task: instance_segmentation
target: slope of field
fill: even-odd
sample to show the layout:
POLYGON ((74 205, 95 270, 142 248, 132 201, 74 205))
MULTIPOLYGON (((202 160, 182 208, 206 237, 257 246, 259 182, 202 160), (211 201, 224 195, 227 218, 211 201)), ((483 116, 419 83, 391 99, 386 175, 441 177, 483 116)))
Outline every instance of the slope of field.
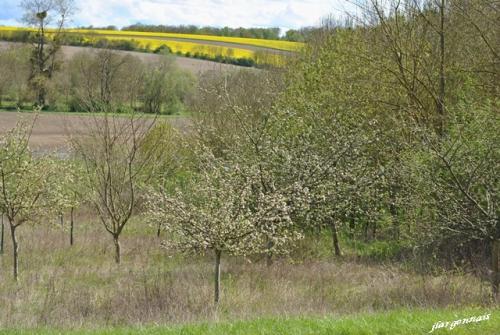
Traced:
MULTIPOLYGON (((175 57, 175 61, 180 68, 187 70, 196 75, 199 75, 208 71, 229 71, 239 69, 241 69, 241 67, 229 64, 220 63, 212 61, 185 57, 171 56, 175 57)), ((118 50, 114 52, 125 54, 129 54, 139 58, 143 61, 148 63, 160 61, 165 56, 149 53, 118 50)), ((63 46, 62 51, 66 59, 69 59, 77 53, 82 51, 95 52, 99 49, 85 47, 63 46)), ((0 50, 12 46, 21 44, 19 43, 0 41, 0 50)))
MULTIPOLYGON (((184 55, 188 54, 200 54, 207 55, 214 57, 218 55, 227 57, 240 58, 246 58, 251 59, 255 58, 255 52, 251 50, 238 48, 228 48, 228 47, 184 41, 177 41, 157 39, 150 37, 144 38, 133 36, 99 35, 98 38, 104 38, 113 41, 132 41, 138 43, 141 48, 151 52, 163 46, 167 46, 175 53, 180 53, 184 55)), ((92 35, 85 35, 87 41, 92 42, 97 40, 96 36, 92 35)))
POLYGON ((274 49, 286 51, 299 51, 304 45, 303 43, 286 41, 269 40, 233 37, 188 34, 166 33, 141 32, 125 31, 101 30, 85 30, 71 29, 70 32, 78 33, 86 35, 96 34, 97 35, 110 35, 132 37, 164 38, 186 39, 190 40, 209 41, 233 44, 234 46, 243 45, 248 45, 270 49, 274 49))

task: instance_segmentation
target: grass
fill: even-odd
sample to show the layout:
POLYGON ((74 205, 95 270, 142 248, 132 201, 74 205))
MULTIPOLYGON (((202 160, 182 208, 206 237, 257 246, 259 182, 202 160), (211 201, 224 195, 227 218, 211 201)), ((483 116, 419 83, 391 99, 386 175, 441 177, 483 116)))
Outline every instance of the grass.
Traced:
MULTIPOLYGON (((293 257, 279 259, 269 268, 260 257, 244 258, 222 257, 222 300, 217 311, 213 306, 213 265, 210 255, 197 257, 168 254, 159 247, 161 239, 156 238, 156 229, 146 226, 138 216, 126 228, 121 239, 123 262, 119 267, 114 264, 112 239, 89 211, 79 212, 76 222, 76 246, 69 247, 67 229, 57 225, 57 219, 34 226, 24 226, 19 230, 20 252, 20 282, 14 283, 11 274, 12 261, 10 240, 6 241, 6 253, 0 257, 0 329, 22 328, 27 329, 81 329, 146 326, 151 325, 171 325, 222 322, 221 326, 214 326, 213 334, 224 333, 227 327, 241 328, 240 333, 248 326, 257 327, 268 324, 271 330, 261 330, 264 335, 282 323, 291 331, 296 327, 307 331, 307 323, 301 327, 300 317, 320 326, 345 327, 332 321, 358 313, 383 315, 390 310, 437 309, 452 309, 460 310, 473 306, 491 307, 489 285, 470 275, 443 274, 439 276, 422 276, 403 271, 395 265, 366 264, 349 259, 334 260, 331 256, 316 257, 328 240, 309 243, 308 258, 293 257), (271 321, 240 323, 235 320, 250 320, 266 319, 271 321)), ((203 325, 192 326, 192 334, 202 333, 203 325)), ((425 320, 426 325, 435 319, 431 312, 425 320)), ((183 328, 173 328, 170 333, 180 332, 183 328)))
POLYGON ((431 333, 436 334, 473 335, 471 334, 492 335, 498 334, 500 327, 500 312, 491 310, 475 308, 471 308, 457 311, 453 310, 399 310, 386 313, 378 313, 364 314, 339 318, 332 317, 314 318, 268 318, 245 321, 214 323, 209 323, 169 327, 170 326, 115 328, 106 328, 90 330, 64 330, 50 329, 22 330, 8 330, 0 331, 0 334, 11 335, 20 335, 36 333, 43 335, 63 334, 78 335, 105 335, 138 334, 147 335, 151 334, 176 335, 266 335, 327 335, 331 334, 348 335, 405 335, 428 334, 432 329, 434 324, 439 321, 452 321, 491 313, 490 320, 457 326, 451 330, 447 329, 438 329, 431 333))

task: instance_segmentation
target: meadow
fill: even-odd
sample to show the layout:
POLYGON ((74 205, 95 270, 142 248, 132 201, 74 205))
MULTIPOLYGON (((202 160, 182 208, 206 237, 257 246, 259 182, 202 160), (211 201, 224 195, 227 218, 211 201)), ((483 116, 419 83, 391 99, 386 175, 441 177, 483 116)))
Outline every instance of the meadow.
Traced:
POLYGON ((137 216, 126 228, 122 238, 123 260, 119 266, 113 262, 113 248, 96 217, 87 209, 81 207, 75 218, 75 245, 69 246, 68 216, 62 227, 56 217, 48 224, 22 228, 19 233, 21 244, 21 275, 18 282, 11 281, 11 245, 7 238, 5 254, 1 256, 0 289, 0 326, 3 334, 28 334, 32 328, 39 334, 156 334, 333 334, 421 334, 430 331, 433 323, 492 313, 491 319, 480 323, 460 326, 452 331, 457 334, 495 334, 500 321, 500 315, 490 301, 487 285, 470 276, 443 274, 439 276, 418 275, 398 265, 357 258, 355 249, 347 249, 344 259, 336 259, 331 255, 328 236, 302 241, 298 252, 277 260, 269 267, 257 256, 245 258, 230 257, 223 261, 222 298, 220 305, 215 307, 212 302, 213 278, 211 257, 207 256, 182 256, 169 253, 160 247, 161 238, 156 237, 156 230, 137 216))

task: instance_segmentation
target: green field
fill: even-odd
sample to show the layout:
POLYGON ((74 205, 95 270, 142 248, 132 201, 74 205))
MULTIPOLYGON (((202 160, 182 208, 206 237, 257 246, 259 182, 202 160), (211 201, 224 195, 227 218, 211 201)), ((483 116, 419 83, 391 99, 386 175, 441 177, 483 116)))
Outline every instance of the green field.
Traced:
POLYGON ((479 322, 475 324, 459 325, 451 329, 439 329, 432 332, 434 334, 445 334, 462 335, 471 334, 492 335, 497 334, 500 327, 500 312, 477 308, 458 311, 444 310, 416 310, 412 311, 404 310, 385 313, 371 314, 341 318, 326 318, 262 319, 251 321, 241 321, 230 323, 199 324, 174 327, 113 328, 89 330, 71 330, 73 331, 50 329, 22 330, 8 330, 0 331, 1 334, 23 335, 32 333, 50 335, 54 334, 95 335, 101 334, 106 335, 138 334, 193 335, 203 334, 210 335, 250 335, 254 334, 265 335, 314 335, 340 334, 347 335, 372 335, 425 334, 430 332, 434 324, 439 321, 452 321, 491 313, 490 320, 479 322))

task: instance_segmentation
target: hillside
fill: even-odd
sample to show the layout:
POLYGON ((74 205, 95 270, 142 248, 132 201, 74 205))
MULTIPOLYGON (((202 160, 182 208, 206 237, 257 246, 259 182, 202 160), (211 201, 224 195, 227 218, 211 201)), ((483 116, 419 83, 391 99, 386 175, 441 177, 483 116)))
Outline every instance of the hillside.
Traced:
MULTIPOLYGON (((175 63, 182 69, 188 70, 196 76, 205 72, 214 70, 219 71, 225 71, 238 69, 237 66, 230 64, 218 63, 213 61, 200 59, 177 56, 171 56, 175 58, 175 63)), ((164 58, 164 56, 156 54, 132 51, 116 50, 117 53, 125 55, 129 54, 139 58, 146 63, 156 62, 164 58)), ((67 46, 62 46, 62 52, 65 59, 70 59, 79 52, 84 51, 96 51, 97 49, 87 47, 67 46)), ((8 48, 17 44, 13 42, 4 42, 0 41, 0 50, 8 48)))
MULTIPOLYGON (((117 49, 133 50, 149 52, 158 52, 162 50, 166 50, 179 56, 198 58, 225 63, 248 66, 282 66, 287 57, 303 48, 303 43, 275 40, 269 40, 246 38, 188 34, 143 32, 104 30, 68 29, 63 44, 77 46, 92 46, 101 47, 105 45, 117 49)), ((0 39, 8 41, 27 41, 35 31, 29 28, 11 27, 0 27, 0 39)))

